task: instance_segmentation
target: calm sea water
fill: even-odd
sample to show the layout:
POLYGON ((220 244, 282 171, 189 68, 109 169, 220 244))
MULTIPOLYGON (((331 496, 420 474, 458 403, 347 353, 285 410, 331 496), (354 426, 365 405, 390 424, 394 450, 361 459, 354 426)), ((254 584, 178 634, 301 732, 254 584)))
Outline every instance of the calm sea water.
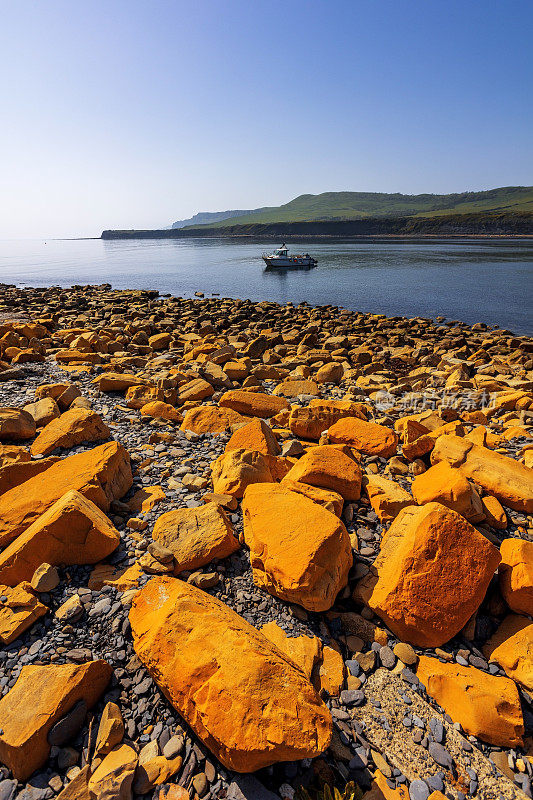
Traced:
POLYGON ((271 250, 280 243, 227 239, 196 239, 192 240, 152 240, 116 241, 88 240, 0 241, 0 281, 25 286, 69 285, 108 282, 115 288, 151 288, 188 298, 198 291, 237 298, 341 306, 350 309, 396 316, 446 317, 472 323, 480 321, 506 328, 518 333, 533 334, 533 240, 507 241, 437 240, 418 242, 381 240, 349 242, 290 242, 292 252, 311 252, 318 260, 318 267, 309 271, 267 271, 260 257, 264 249, 271 250))

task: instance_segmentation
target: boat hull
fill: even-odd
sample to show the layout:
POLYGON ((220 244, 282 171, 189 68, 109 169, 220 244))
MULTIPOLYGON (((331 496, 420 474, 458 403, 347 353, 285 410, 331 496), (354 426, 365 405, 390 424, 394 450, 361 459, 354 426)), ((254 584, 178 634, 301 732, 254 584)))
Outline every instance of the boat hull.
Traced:
POLYGON ((267 267, 272 268, 290 269, 291 268, 310 268, 316 266, 317 262, 314 258, 270 258, 266 256, 262 256, 267 267))

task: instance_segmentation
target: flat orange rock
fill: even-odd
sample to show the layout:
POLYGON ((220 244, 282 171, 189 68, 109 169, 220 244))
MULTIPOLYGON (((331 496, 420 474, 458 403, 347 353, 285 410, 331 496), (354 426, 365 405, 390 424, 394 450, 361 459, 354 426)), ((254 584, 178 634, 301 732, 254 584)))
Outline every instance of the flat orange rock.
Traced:
POLYGON ((82 408, 73 408, 48 423, 33 442, 30 449, 32 455, 49 455, 57 448, 70 448, 85 442, 103 441, 111 437, 110 430, 98 413, 91 410, 82 408))
POLYGON ((335 446, 326 445, 311 448, 307 453, 300 458, 287 474, 286 480, 296 481, 336 492, 348 501, 359 500, 361 488, 361 470, 358 463, 350 456, 335 446))
POLYGON ((279 444, 269 425, 262 419, 257 417, 235 431, 228 442, 225 449, 227 451, 238 449, 250 450, 254 450, 267 455, 277 456, 281 451, 279 444))
POLYGON ((289 404, 286 399, 279 397, 258 392, 251 392, 239 390, 231 390, 224 393, 219 402, 220 407, 226 408, 230 408, 241 414, 266 418, 274 416, 284 409, 289 409, 289 404))
POLYGON ((16 639, 36 621, 48 611, 47 607, 38 600, 29 583, 23 582, 14 587, 5 586, 0 584, 0 641, 5 644, 9 644, 16 639))
POLYGON ((363 453, 388 458, 396 453, 398 438, 394 431, 384 426, 352 417, 347 417, 333 424, 329 429, 329 440, 334 443, 346 444, 363 453))
POLYGON ((249 418, 242 415, 230 408, 220 408, 216 406, 205 405, 192 408, 186 411, 180 430, 189 430, 197 434, 212 433, 221 433, 229 429, 233 426, 247 422, 249 418))
POLYGON ((502 560, 499 571, 501 592, 509 607, 518 614, 524 614, 533 615, 533 542, 515 538, 508 538, 501 543, 500 550, 502 560))
POLYGON ((226 767, 239 772, 251 772, 277 762, 313 758, 328 748, 332 732, 331 715, 311 684, 295 664, 263 635, 224 604, 202 591, 177 579, 157 577, 151 580, 134 598, 130 618, 136 653, 169 700, 208 748, 226 767))
POLYGON ((504 670, 508 676, 525 688, 529 693, 533 693, 533 622, 527 617, 510 613, 503 621, 495 633, 488 641, 483 649, 485 656, 491 661, 497 662, 504 670))

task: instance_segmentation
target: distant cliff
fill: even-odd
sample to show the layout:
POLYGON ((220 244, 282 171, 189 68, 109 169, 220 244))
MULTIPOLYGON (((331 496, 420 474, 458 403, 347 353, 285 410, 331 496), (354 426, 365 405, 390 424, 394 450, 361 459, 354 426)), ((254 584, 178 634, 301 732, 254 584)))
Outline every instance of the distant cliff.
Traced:
POLYGON ((223 227, 210 227, 157 230, 107 230, 102 233, 102 239, 127 239, 217 237, 240 236, 258 237, 265 236, 278 240, 292 237, 313 236, 325 236, 346 238, 362 236, 385 236, 389 235, 404 236, 467 236, 474 235, 488 236, 524 235, 533 236, 533 213, 479 213, 445 215, 425 218, 421 217, 369 218, 356 220, 334 221, 280 222, 265 224, 236 224, 223 227))
POLYGON ((193 225, 212 225, 230 219, 236 218, 242 216, 247 216, 261 213, 268 210, 267 207, 250 210, 230 210, 219 212, 200 212, 188 219, 175 221, 172 225, 170 229, 179 229, 193 225))

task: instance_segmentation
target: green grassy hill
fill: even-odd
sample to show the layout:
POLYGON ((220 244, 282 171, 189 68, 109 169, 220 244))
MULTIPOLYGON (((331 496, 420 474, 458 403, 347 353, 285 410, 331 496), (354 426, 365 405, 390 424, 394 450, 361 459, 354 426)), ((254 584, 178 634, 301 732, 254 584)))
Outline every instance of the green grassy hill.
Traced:
MULTIPOLYGON (((279 207, 266 208, 238 217, 238 225, 286 222, 355 220, 373 217, 429 217, 454 214, 507 213, 533 212, 533 187, 514 186, 498 188, 486 191, 441 195, 432 194, 414 195, 354 192, 328 192, 317 195, 302 195, 279 207)), ((209 226, 219 228, 235 225, 236 219, 227 219, 209 226)))

